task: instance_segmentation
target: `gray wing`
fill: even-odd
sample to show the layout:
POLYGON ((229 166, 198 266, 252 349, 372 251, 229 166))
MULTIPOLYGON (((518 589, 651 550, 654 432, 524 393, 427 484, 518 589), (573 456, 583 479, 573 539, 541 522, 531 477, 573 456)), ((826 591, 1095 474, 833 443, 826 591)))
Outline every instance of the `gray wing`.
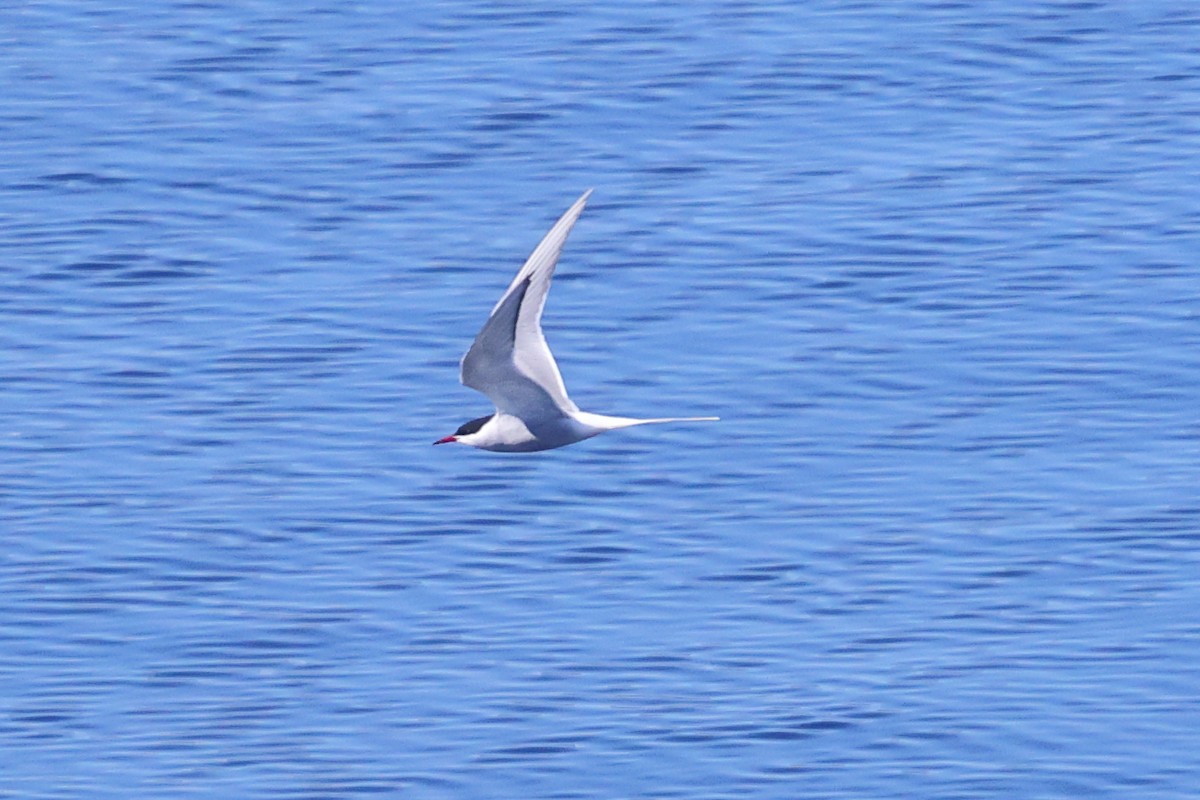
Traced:
POLYGON ((589 189, 566 211, 533 252, 496 305, 461 363, 461 380, 463 384, 488 396, 500 411, 528 420, 561 416, 579 411, 567 394, 563 380, 542 331, 541 318, 554 270, 566 240, 591 194, 589 189))

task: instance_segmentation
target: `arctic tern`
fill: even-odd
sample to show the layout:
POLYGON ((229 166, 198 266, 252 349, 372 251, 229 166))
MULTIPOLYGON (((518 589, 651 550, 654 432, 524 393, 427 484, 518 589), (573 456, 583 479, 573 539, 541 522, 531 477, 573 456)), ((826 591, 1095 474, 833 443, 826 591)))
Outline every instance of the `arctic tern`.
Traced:
POLYGON ((490 451, 509 452, 533 452, 566 446, 611 430, 652 423, 718 420, 715 417, 660 418, 646 419, 601 415, 580 410, 567 394, 561 375, 542 331, 541 318, 553 273, 567 238, 592 192, 588 190, 566 211, 532 253, 492 311, 461 363, 461 383, 486 395, 495 405, 496 413, 464 423, 455 433, 440 439, 434 445, 455 442, 490 451))

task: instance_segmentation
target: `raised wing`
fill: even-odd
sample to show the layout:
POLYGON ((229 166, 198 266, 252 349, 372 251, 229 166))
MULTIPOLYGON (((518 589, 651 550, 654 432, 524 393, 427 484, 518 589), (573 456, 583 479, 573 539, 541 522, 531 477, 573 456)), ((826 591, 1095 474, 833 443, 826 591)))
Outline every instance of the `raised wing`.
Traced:
POLYGON ((559 370, 542 332, 541 317, 555 267, 567 238, 591 194, 589 189, 562 216, 532 253, 497 304, 460 364, 462 384, 486 394, 500 411, 517 416, 529 422, 548 417, 575 413, 578 409, 568 396, 559 370))

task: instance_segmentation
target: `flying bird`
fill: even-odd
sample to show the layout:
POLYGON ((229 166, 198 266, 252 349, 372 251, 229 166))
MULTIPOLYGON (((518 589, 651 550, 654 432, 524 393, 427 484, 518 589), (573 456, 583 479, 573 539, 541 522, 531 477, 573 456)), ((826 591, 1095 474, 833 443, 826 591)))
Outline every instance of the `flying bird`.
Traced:
POLYGON ((553 273, 567 238, 592 192, 588 190, 566 211, 531 254, 495 307, 461 362, 461 383, 486 395, 497 408, 493 414, 466 422, 453 433, 436 441, 434 445, 455 442, 486 450, 502 452, 529 452, 560 448, 612 430, 645 424, 694 421, 715 421, 718 417, 657 418, 646 419, 611 416, 581 411, 569 397, 559 370, 542 331, 541 318, 553 273))

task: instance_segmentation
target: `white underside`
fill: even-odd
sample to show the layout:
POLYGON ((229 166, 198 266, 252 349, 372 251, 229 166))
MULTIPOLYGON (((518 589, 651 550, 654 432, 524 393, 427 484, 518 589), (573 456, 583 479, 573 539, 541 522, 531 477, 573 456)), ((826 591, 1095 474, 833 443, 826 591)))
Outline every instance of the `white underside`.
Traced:
POLYGON ((645 424, 692 421, 716 421, 716 417, 670 418, 641 419, 610 416, 581 411, 576 411, 530 425, 518 417, 498 412, 475 433, 458 437, 457 442, 478 448, 498 452, 532 452, 558 448, 572 444, 608 431, 645 424))

